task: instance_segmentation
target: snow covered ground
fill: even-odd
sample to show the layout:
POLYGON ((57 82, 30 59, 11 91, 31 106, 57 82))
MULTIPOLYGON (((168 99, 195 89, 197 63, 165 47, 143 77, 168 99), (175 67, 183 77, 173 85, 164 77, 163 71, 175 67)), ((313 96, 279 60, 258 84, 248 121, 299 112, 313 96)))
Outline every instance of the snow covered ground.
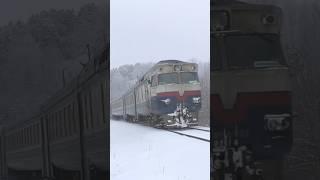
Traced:
POLYGON ((111 120, 110 125, 110 134, 111 142, 110 146, 111 170, 111 180, 210 180, 210 155, 209 153, 210 143, 182 136, 162 130, 121 121, 111 120))

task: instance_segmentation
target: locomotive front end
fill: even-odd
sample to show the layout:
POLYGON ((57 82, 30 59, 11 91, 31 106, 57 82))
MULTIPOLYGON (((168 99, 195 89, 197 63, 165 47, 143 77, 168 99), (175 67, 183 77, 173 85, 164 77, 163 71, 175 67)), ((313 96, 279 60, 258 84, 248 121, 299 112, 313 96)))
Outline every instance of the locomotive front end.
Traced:
MULTIPOLYGON (((236 169, 246 167, 252 166, 253 162, 271 160, 280 160, 290 151, 292 144, 292 127, 291 90, 289 72, 285 57, 282 50, 280 33, 281 19, 281 9, 275 6, 246 4, 237 1, 223 4, 217 3, 211 13, 213 21, 211 29, 211 43, 215 45, 211 47, 212 58, 211 69, 211 108, 213 149, 212 150, 214 157, 220 157, 215 159, 224 159, 225 164, 225 167, 235 167, 233 173, 237 173, 236 169), (245 161, 247 155, 252 161, 245 161)), ((219 172, 221 169, 217 168, 213 170, 219 172)))
POLYGON ((158 125, 166 127, 186 127, 198 124, 198 113, 201 107, 201 88, 197 72, 198 68, 197 64, 193 63, 187 63, 180 61, 169 60, 165 61, 162 61, 156 66, 155 73, 151 78, 151 111, 153 115, 157 117, 158 121, 158 125))

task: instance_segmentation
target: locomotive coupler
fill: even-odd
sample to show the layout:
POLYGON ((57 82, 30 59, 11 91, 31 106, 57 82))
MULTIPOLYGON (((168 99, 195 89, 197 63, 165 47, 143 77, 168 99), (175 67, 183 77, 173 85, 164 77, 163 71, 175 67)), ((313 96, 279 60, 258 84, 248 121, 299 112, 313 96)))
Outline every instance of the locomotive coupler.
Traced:
MULTIPOLYGON (((243 179, 242 176, 249 176, 255 179, 261 179, 263 170, 256 167, 256 163, 253 158, 252 153, 248 147, 239 144, 237 139, 234 139, 232 145, 224 141, 224 148, 218 148, 219 150, 213 152, 213 168, 214 176, 218 180, 234 180, 243 179)), ((225 137, 225 140, 230 139, 225 137)))

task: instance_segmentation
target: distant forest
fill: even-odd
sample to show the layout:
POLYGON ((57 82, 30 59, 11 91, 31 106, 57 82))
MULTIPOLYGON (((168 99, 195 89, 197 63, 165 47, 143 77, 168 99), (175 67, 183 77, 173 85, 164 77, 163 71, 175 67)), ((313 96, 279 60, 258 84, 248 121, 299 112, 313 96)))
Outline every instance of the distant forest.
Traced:
POLYGON ((83 6, 77 11, 69 9, 59 10, 51 9, 34 14, 25 21, 11 22, 4 26, 0 27, 0 95, 0 121, 16 121, 29 115, 36 111, 43 102, 51 95, 63 86, 62 75, 63 70, 67 81, 76 76, 82 67, 79 62, 86 63, 88 60, 87 49, 86 45, 89 44, 93 55, 100 53, 105 46, 107 25, 106 14, 106 7, 97 6, 92 3, 83 6))

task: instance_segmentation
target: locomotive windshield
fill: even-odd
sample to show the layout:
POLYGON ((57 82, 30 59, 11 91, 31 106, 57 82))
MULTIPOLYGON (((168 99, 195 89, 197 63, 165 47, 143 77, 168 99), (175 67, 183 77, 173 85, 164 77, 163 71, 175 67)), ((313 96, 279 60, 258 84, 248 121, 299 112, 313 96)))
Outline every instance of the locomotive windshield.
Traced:
POLYGON ((241 35, 229 35, 225 37, 225 41, 227 54, 227 61, 229 68, 252 68, 256 64, 260 62, 274 62, 280 65, 285 65, 284 59, 282 55, 281 49, 280 40, 278 35, 270 34, 249 34, 241 35))
POLYGON ((179 73, 167 73, 159 74, 158 77, 158 83, 159 85, 170 84, 191 84, 199 82, 198 76, 196 72, 181 72, 179 73))
POLYGON ((181 79, 181 83, 184 84, 191 84, 199 81, 198 78, 198 76, 196 72, 182 72, 180 73, 181 79))
POLYGON ((168 84, 178 84, 178 74, 176 73, 165 73, 163 74, 159 74, 158 79, 158 83, 159 85, 168 84))

